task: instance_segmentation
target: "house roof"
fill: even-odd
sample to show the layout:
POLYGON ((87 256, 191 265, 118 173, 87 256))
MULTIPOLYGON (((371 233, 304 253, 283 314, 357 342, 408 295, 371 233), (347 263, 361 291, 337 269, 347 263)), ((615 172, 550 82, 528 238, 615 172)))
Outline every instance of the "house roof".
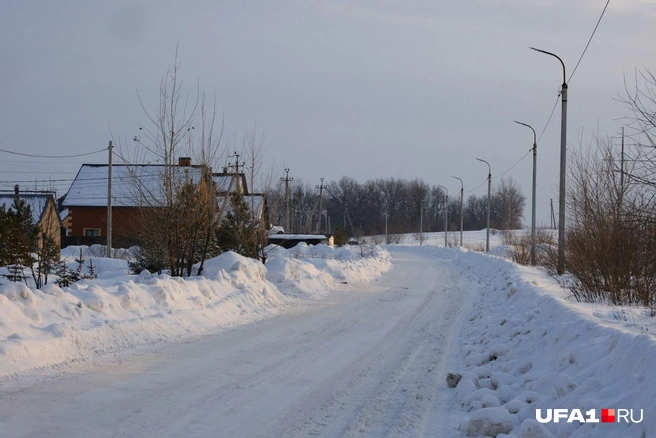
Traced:
MULTIPOLYGON (((266 200, 264 194, 247 194, 243 195, 244 201, 248 207, 249 211, 254 211, 256 219, 261 219, 263 213, 266 200)), ((228 212, 232 211, 232 208, 230 204, 230 199, 228 196, 218 195, 217 200, 218 206, 223 210, 221 216, 221 220, 226 216, 228 212)))
MULTIPOLYGON (((55 201, 55 194, 51 192, 20 192, 18 197, 22 200, 30 207, 34 224, 38 224, 47 208, 49 201, 55 201)), ((13 206, 15 194, 12 190, 11 192, 0 192, 0 207, 3 207, 7 210, 13 206)))
MULTIPOLYGON (((213 173, 212 178, 216 185, 216 189, 218 193, 232 193, 236 191, 235 173, 230 173, 225 172, 221 173, 213 173)), ((239 176, 241 187, 244 194, 248 194, 248 189, 245 174, 240 172, 239 176)))
MULTIPOLYGON (((201 180, 202 166, 192 166, 140 165, 112 165, 112 206, 121 207, 154 206, 164 202, 165 196, 164 176, 167 169, 172 172, 172 178, 179 186, 186 182, 197 183, 201 180)), ((62 203, 63 208, 88 206, 107 207, 108 177, 108 164, 83 164, 64 199, 62 203)))

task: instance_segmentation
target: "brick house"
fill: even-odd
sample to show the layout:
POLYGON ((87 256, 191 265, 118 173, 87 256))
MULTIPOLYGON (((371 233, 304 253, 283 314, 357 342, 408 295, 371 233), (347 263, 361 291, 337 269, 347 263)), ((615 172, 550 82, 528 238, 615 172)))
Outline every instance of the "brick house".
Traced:
MULTIPOLYGON (((149 209, 165 204, 166 200, 165 174, 172 180, 172 184, 179 188, 186 183, 197 185, 202 190, 213 190, 216 196, 207 195, 215 199, 224 215, 226 210, 221 207, 228 194, 240 189, 250 205, 257 206, 260 215, 265 215, 265 197, 261 194, 249 194, 244 174, 240 174, 238 178, 226 172, 211 174, 205 166, 191 165, 191 159, 181 158, 177 166, 154 165, 150 164, 138 165, 112 165, 112 241, 114 247, 127 247, 137 244, 142 231, 143 218, 149 209)), ((65 234, 62 238, 63 246, 84 244, 89 245, 96 243, 105 244, 107 233, 107 220, 108 164, 83 164, 66 194, 60 201, 61 208, 69 211, 64 220, 66 225, 65 234)))
MULTIPOLYGON (((138 242, 142 229, 142 220, 144 212, 151 208, 165 205, 167 188, 165 182, 170 180, 172 186, 179 187, 187 183, 202 186, 203 175, 207 174, 203 166, 192 165, 186 160, 181 159, 179 165, 173 166, 144 164, 140 165, 112 165, 112 242, 115 247, 129 247, 138 242)), ((106 243, 107 229, 108 164, 83 164, 66 194, 60 201, 61 208, 68 210, 65 236, 62 240, 64 245, 106 243)))

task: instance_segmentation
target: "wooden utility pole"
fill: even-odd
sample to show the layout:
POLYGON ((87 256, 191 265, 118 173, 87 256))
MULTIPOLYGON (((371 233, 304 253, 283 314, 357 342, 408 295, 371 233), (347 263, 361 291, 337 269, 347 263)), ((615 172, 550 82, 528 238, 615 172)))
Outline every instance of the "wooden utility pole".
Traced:
POLYGON ((284 178, 280 178, 280 180, 285 182, 285 232, 289 234, 291 230, 290 225, 290 203, 289 186, 289 182, 293 180, 293 176, 291 179, 289 176, 289 168, 286 168, 285 171, 286 175, 284 178))
POLYGON ((621 168, 620 179, 621 193, 623 197, 624 189, 624 127, 622 127, 622 132, 621 153, 621 168))
POLYGON ((245 166, 245 162, 240 164, 239 160, 240 154, 236 152, 235 152, 233 156, 227 157, 230 158, 235 157, 235 165, 229 164, 228 167, 234 167, 235 169, 234 177, 235 185, 235 192, 237 193, 241 193, 243 192, 243 188, 241 185, 241 180, 239 172, 239 166, 245 166))
POLYGON ((551 227, 552 229, 556 229, 556 225, 554 212, 553 205, 553 200, 551 197, 550 201, 551 213, 551 227))
POLYGON ((322 195, 324 187, 323 183, 324 179, 325 178, 320 178, 321 182, 321 184, 315 187, 319 189, 319 209, 318 230, 318 234, 321 234, 322 214, 323 214, 322 207, 322 195))
POLYGON ((108 163, 108 182, 107 205, 107 224, 106 228, 107 238, 107 257, 110 258, 112 257, 112 169, 113 145, 112 141, 109 141, 108 152, 109 152, 108 163))

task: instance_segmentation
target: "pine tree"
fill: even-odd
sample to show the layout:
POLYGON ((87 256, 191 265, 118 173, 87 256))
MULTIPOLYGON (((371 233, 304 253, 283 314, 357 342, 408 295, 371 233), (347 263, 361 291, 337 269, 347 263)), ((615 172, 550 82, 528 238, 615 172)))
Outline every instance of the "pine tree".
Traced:
POLYGON ((10 273, 4 276, 12 281, 26 281, 26 277, 23 272, 24 267, 32 266, 34 259, 32 252, 36 247, 36 243, 38 235, 38 228, 33 222, 31 210, 29 206, 21 199, 15 198, 14 202, 8 210, 0 209, 0 243, 0 262, 4 265, 9 266, 10 273))
POLYGON ((218 232, 217 238, 218 244, 222 251, 233 251, 246 257, 257 258, 256 246, 255 225, 251 223, 251 217, 248 206, 240 193, 235 193, 231 195, 230 204, 230 210, 226 215, 222 222, 218 232))

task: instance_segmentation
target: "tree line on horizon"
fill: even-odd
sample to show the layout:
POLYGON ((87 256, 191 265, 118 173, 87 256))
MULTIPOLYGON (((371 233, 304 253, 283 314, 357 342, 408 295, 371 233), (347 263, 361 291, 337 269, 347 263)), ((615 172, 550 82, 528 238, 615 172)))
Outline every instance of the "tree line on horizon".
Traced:
MULTIPOLYGON (((424 232, 435 232, 444 231, 444 217, 447 213, 449 231, 460 230, 460 191, 450 195, 446 209, 445 204, 446 191, 436 185, 430 185, 420 178, 410 180, 391 177, 359 182, 352 177, 344 176, 338 180, 327 183, 323 188, 321 230, 318 229, 319 217, 319 189, 300 180, 292 181, 289 188, 290 217, 291 227, 285 232, 295 234, 317 232, 328 233, 328 221, 332 232, 340 227, 353 237, 385 234, 385 215, 387 214, 388 234, 417 233, 422 228, 424 232)), ((500 180, 491 193, 490 206, 490 227, 501 230, 522 228, 523 209, 526 201, 520 187, 512 178, 500 180)), ((470 193, 464 200, 463 211, 463 230, 479 230, 487 227, 487 194, 479 196, 470 193)), ((279 183, 269 191, 270 221, 276 225, 283 225, 286 221, 285 184, 279 183)))

